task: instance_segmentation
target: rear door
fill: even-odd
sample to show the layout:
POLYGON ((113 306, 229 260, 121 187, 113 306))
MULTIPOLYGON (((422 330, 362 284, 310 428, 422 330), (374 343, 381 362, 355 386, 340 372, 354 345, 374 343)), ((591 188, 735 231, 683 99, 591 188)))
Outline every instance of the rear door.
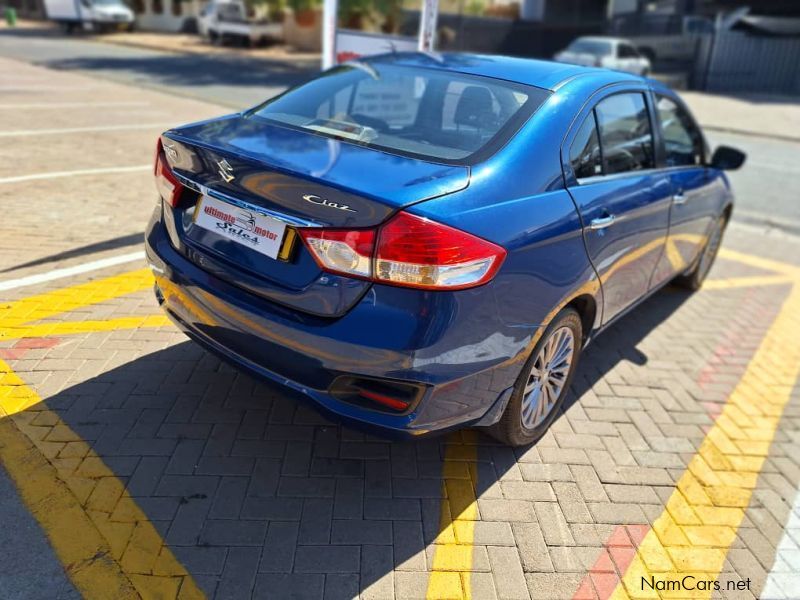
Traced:
POLYGON ((562 151, 568 190, 575 201, 583 222, 585 243, 590 258, 601 279, 604 300, 603 323, 607 323, 647 293, 652 275, 664 247, 668 229, 671 188, 669 176, 655 169, 652 107, 643 89, 630 89, 606 93, 592 102, 577 119, 562 151))
POLYGON ((718 213, 724 191, 722 183, 706 165, 706 147, 702 134, 690 115, 677 98, 665 95, 655 94, 655 102, 658 125, 663 146, 661 161, 665 172, 669 175, 672 192, 672 202, 669 237, 663 259, 659 264, 653 283, 655 285, 684 270, 693 263, 705 242, 705 236, 718 213))

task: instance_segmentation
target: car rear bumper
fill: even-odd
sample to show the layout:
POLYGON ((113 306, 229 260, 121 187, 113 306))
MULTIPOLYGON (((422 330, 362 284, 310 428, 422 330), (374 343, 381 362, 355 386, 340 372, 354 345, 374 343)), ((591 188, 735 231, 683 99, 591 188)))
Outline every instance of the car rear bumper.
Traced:
POLYGON ((170 242, 158 210, 153 216, 146 235, 146 255, 156 277, 157 294, 164 310, 186 334, 227 361, 257 375, 301 394, 331 415, 389 433, 412 436, 469 424, 487 425, 499 418, 519 370, 532 332, 504 326, 501 317, 492 315, 496 310, 492 292, 486 286, 467 292, 428 292, 376 285, 345 315, 336 319, 309 315, 256 296, 211 275, 178 253, 170 242), (422 389, 419 401, 405 415, 375 410, 334 397, 328 392, 335 379, 347 375, 413 383, 422 389))

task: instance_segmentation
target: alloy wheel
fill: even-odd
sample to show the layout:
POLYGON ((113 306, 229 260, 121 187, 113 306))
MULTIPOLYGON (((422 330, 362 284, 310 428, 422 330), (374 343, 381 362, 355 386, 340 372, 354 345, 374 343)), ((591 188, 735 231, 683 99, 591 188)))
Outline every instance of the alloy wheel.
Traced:
POLYGON ((535 358, 523 393, 521 417, 523 426, 529 430, 533 429, 543 422, 551 413, 562 393, 574 361, 575 349, 575 339, 571 328, 563 326, 555 330, 544 343, 535 358))

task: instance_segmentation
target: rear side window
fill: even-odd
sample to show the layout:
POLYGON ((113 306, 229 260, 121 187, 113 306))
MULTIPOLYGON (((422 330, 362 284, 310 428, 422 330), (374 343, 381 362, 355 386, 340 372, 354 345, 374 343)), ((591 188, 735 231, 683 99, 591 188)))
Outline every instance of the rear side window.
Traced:
POLYGON ((609 97, 601 101, 595 108, 603 157, 603 172, 607 175, 654 168, 654 146, 648 111, 643 94, 639 93, 621 93, 609 97))
POLYGON ((659 96, 657 103, 657 111, 665 146, 667 166, 689 166, 703 164, 704 146, 702 135, 686 111, 670 98, 659 96))
POLYGON ((344 64, 253 109, 245 116, 264 119, 277 124, 360 145, 442 162, 470 163, 473 154, 498 147, 512 136, 520 126, 550 95, 546 90, 502 80, 441 70, 384 64, 377 60, 344 64))
POLYGON ((635 58, 639 56, 638 52, 631 46, 626 44, 621 44, 618 48, 618 56, 621 58, 635 58))
POLYGON ((570 161, 576 178, 586 178, 602 174, 601 154, 594 112, 591 112, 585 119, 576 136, 570 149, 570 161))

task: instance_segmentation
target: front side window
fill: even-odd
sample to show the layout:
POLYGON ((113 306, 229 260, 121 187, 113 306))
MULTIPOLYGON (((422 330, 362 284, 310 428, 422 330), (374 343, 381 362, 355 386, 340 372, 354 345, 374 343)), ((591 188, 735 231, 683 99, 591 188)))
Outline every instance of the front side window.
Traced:
POLYGON ((591 112, 586 118, 574 139, 570 149, 570 161, 575 175, 578 179, 602 175, 602 166, 600 148, 594 112, 591 112))
POLYGON ((635 48, 627 44, 621 44, 618 48, 618 56, 621 58, 635 58, 639 56, 639 55, 635 48))
POLYGON ((607 175, 654 168, 654 144, 647 107, 642 93, 619 93, 602 100, 595 108, 603 157, 603 172, 607 175))
POLYGON ((687 112, 673 100, 667 97, 659 96, 657 102, 657 112, 663 136, 666 154, 666 166, 686 166, 699 165, 703 164, 704 146, 702 135, 691 119, 687 112))
POLYGON ((408 67, 382 63, 378 60, 346 64, 327 72, 321 76, 253 109, 245 116, 264 119, 274 123, 373 148, 435 160, 462 162, 489 145, 499 145, 513 135, 521 124, 542 104, 549 94, 546 90, 501 80, 434 69, 408 67))

